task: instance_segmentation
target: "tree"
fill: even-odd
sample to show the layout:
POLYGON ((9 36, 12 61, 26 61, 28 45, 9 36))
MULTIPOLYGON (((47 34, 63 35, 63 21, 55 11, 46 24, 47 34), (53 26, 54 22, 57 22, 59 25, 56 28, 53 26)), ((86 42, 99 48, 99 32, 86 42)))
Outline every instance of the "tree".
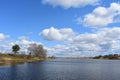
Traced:
POLYGON ((30 44, 28 50, 29 50, 31 55, 33 55, 37 57, 40 57, 45 58, 46 56, 47 51, 45 50, 41 44, 39 44, 33 43, 35 44, 30 44))
POLYGON ((16 54, 20 49, 19 45, 16 44, 12 46, 12 51, 16 54))

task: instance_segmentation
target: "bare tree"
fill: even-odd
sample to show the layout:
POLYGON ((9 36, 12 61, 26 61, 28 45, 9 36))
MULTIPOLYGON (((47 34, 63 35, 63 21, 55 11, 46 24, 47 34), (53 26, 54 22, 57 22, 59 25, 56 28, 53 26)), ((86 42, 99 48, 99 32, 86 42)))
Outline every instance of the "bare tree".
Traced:
POLYGON ((33 55, 37 57, 40 57, 45 58, 46 57, 46 53, 47 51, 43 48, 44 47, 40 44, 33 43, 35 44, 30 44, 28 50, 29 50, 31 55, 33 55))

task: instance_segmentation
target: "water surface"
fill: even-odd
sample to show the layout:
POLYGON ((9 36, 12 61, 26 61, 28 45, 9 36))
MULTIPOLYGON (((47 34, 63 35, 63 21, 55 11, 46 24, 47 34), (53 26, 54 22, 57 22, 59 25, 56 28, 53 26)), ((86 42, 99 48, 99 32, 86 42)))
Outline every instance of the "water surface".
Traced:
POLYGON ((28 63, 16 65, 10 66, 1 66, 0 69, 0 80, 120 80, 120 61, 118 60, 90 60, 72 59, 57 59, 53 60, 41 61, 38 62, 28 63))

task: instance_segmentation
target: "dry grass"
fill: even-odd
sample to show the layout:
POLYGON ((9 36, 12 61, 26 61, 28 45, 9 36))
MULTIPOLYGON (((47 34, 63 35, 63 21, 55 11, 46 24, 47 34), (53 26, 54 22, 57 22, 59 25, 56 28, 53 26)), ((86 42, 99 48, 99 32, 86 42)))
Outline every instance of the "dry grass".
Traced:
POLYGON ((42 60, 46 60, 43 58, 35 57, 27 56, 29 55, 24 55, 16 54, 18 55, 10 54, 1 54, 0 52, 0 65, 13 65, 22 63, 26 62, 30 62, 42 60))

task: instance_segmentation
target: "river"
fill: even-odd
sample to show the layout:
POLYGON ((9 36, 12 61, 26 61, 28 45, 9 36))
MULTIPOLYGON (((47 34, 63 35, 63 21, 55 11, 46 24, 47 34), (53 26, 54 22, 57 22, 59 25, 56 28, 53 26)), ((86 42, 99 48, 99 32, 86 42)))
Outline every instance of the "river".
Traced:
POLYGON ((89 59, 91 60, 83 59, 53 59, 55 60, 38 61, 40 62, 26 63, 17 65, 7 66, 0 66, 0 80, 120 80, 120 60, 97 60, 89 59))

